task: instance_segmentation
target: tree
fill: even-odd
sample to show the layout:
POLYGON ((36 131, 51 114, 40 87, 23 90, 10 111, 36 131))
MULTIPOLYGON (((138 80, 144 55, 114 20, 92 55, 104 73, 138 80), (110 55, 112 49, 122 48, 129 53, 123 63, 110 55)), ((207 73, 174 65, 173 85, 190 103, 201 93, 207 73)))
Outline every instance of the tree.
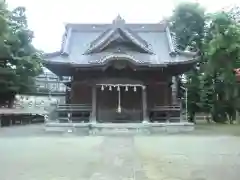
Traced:
POLYGON ((33 32, 29 30, 27 23, 27 19, 25 13, 25 7, 18 7, 12 11, 8 11, 6 7, 5 3, 0 3, 0 78, 0 105, 4 105, 6 104, 10 107, 14 100, 15 94, 24 92, 29 90, 34 84, 34 77, 41 73, 41 55, 34 47, 31 43, 33 38, 33 32))
POLYGON ((201 49, 202 44, 202 40, 204 36, 205 15, 205 12, 203 8, 197 3, 181 3, 176 7, 170 20, 171 28, 175 34, 177 43, 178 49, 183 50, 190 46, 192 50, 198 51, 197 50, 201 49))
MULTIPOLYGON (((173 31, 176 37, 176 41, 178 49, 183 50, 189 47, 191 50, 199 52, 199 56, 201 57, 202 50, 202 46, 204 34, 205 18, 205 12, 203 8, 197 3, 182 3, 177 6, 174 11, 170 19, 171 30, 173 31)), ((186 81, 185 86, 188 90, 188 104, 189 120, 194 123, 194 118, 195 114, 199 109, 198 103, 200 99, 200 95, 199 94, 200 90, 199 83, 200 83, 199 78, 199 64, 196 64, 192 71, 186 73, 186 81)))
MULTIPOLYGON (((234 118, 237 105, 237 98, 238 94, 236 93, 238 88, 236 76, 234 71, 240 64, 240 25, 234 20, 232 15, 226 12, 219 12, 212 15, 209 23, 209 27, 207 33, 211 38, 211 40, 209 37, 205 44, 205 55, 208 60, 205 67, 205 76, 209 75, 208 76, 213 79, 211 86, 214 90, 213 102, 212 107, 213 110, 212 113, 213 120, 217 122, 222 122, 228 119, 232 123, 234 118)), ((206 93, 206 89, 209 85, 203 87, 203 94, 206 93)))
POLYGON ((240 55, 240 38, 239 17, 240 12, 238 7, 231 8, 229 11, 213 13, 214 14, 205 14, 203 9, 198 3, 183 3, 176 7, 170 22, 172 31, 175 33, 178 47, 183 50, 188 47, 199 52, 200 61, 194 66, 192 71, 186 73, 186 82, 185 87, 188 88, 188 97, 189 117, 190 121, 194 121, 194 116, 197 111, 202 111, 211 114, 212 118, 215 122, 224 122, 228 119, 231 123, 234 118, 235 111, 237 107, 237 103, 239 88, 239 84, 237 84, 234 69, 240 67, 240 63, 239 59, 240 55))

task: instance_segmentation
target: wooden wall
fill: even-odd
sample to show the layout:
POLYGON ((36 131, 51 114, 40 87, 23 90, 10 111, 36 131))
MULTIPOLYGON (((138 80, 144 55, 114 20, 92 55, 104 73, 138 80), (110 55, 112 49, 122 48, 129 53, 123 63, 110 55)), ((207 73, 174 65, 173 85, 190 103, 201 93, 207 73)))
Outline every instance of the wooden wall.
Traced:
POLYGON ((91 104, 92 102, 92 91, 91 87, 86 85, 87 84, 81 84, 77 82, 74 82, 72 85, 71 91, 71 95, 69 96, 71 96, 70 101, 71 104, 91 104))
MULTIPOLYGON (((70 94, 71 98, 70 103, 75 104, 92 104, 92 86, 98 84, 99 81, 107 77, 112 78, 127 78, 136 80, 141 82, 147 86, 147 106, 149 109, 154 107, 156 105, 171 105, 171 85, 170 87, 171 80, 171 76, 158 71, 138 71, 128 70, 118 71, 110 70, 106 72, 86 71, 79 72, 75 74, 70 94)), ((117 91, 110 91, 106 89, 103 91, 101 91, 101 87, 98 87, 97 92, 97 116, 99 117, 106 116, 102 114, 104 110, 111 109, 115 113, 117 106, 118 98, 117 91)), ((136 112, 135 119, 141 118, 142 114, 142 92, 140 88, 135 92, 129 89, 126 93, 125 90, 122 96, 122 104, 123 108, 127 109, 132 112, 136 112)), ((103 118, 107 119, 106 117, 103 118)))
POLYGON ((171 105, 171 87, 166 83, 164 84, 150 84, 147 88, 147 96, 148 108, 152 108, 157 105, 163 105, 161 106, 171 105))
MULTIPOLYGON (((101 120, 100 121, 104 119, 105 122, 108 121, 110 122, 117 118, 118 98, 118 93, 117 88, 112 88, 112 91, 109 91, 108 88, 103 91, 102 92, 99 86, 97 93, 97 120, 101 120)), ((128 91, 125 91, 125 88, 122 87, 120 93, 121 91, 121 104, 122 112, 123 116, 126 116, 126 120, 130 120, 132 122, 142 121, 142 88, 138 87, 136 92, 135 93, 131 87, 128 91)), ((122 120, 121 117, 119 120, 123 121, 122 120)))

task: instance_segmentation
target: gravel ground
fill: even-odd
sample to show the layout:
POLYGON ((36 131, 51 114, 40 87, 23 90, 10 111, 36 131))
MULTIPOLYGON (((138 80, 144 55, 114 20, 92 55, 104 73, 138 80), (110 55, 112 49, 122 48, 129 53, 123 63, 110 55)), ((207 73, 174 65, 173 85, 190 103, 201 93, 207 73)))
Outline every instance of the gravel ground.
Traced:
POLYGON ((207 136, 175 135, 114 137, 107 136, 103 137, 90 136, 58 135, 51 135, 44 133, 40 125, 5 128, 0 129, 0 180, 114 180, 214 180, 240 180, 240 138, 232 136, 207 136))

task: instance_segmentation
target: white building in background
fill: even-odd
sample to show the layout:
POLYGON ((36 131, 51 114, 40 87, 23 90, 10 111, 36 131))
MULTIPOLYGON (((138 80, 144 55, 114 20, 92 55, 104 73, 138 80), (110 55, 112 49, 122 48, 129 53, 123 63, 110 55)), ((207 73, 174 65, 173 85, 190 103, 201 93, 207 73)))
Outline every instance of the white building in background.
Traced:
POLYGON ((36 84, 38 92, 48 93, 46 92, 53 93, 65 93, 67 88, 65 84, 63 82, 68 80, 69 79, 65 77, 64 76, 62 81, 58 76, 57 76, 46 68, 43 68, 44 73, 36 77, 36 84))
POLYGON ((45 111, 50 112, 58 105, 56 104, 64 104, 65 102, 65 96, 46 96, 26 95, 17 95, 16 98, 16 108, 32 109, 36 109, 36 107, 39 111, 40 109, 45 111))
POLYGON ((16 95, 16 103, 15 103, 17 108, 25 108, 23 109, 35 108, 43 110, 50 112, 55 108, 57 104, 64 104, 65 102, 65 95, 67 87, 63 82, 67 82, 68 78, 64 77, 62 81, 60 78, 46 68, 43 69, 44 73, 36 77, 37 94, 27 95, 16 95))

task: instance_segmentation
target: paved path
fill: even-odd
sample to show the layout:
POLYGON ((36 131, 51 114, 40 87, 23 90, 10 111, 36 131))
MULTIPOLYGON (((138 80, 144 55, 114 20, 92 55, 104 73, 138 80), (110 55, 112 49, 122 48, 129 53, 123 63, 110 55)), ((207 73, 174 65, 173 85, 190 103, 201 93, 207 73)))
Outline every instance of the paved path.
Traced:
POLYGON ((130 179, 134 179, 134 169, 136 165, 136 159, 133 147, 133 138, 131 137, 105 137, 98 150, 101 152, 101 165, 96 168, 94 173, 93 174, 90 179, 95 180, 103 179, 105 180, 109 180, 113 179, 115 180, 130 179))
POLYGON ((29 136, 33 129, 29 130, 26 126, 24 135, 17 136, 25 128, 19 128, 15 131, 7 130, 0 130, 0 180, 100 180, 198 180, 240 180, 240 138, 236 137, 218 136, 213 137, 209 136, 204 137, 196 136, 180 136, 176 135, 160 136, 134 136, 112 137, 108 136, 102 137, 83 137, 70 135, 58 136, 49 136, 41 134, 39 130, 35 135, 29 136))

